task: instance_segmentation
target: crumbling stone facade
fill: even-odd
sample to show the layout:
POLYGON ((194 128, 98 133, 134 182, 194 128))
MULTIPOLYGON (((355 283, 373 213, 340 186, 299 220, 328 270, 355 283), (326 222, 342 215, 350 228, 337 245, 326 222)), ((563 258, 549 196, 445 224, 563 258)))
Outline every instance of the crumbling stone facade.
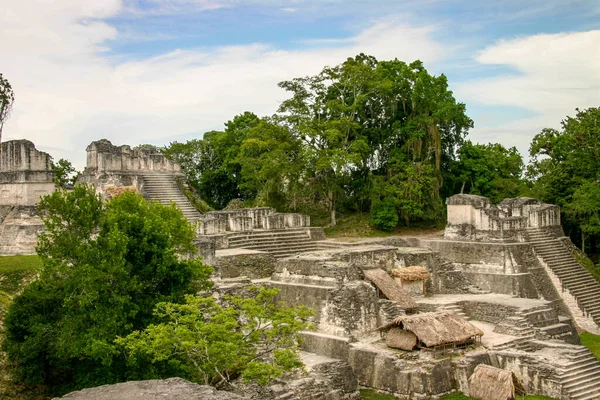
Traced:
POLYGON ((34 254, 38 234, 45 228, 38 214, 36 206, 42 197, 55 191, 54 176, 51 166, 52 157, 48 154, 37 150, 32 142, 27 140, 14 140, 1 143, 0 148, 0 255, 34 254))
POLYGON ((41 197, 54 191, 55 187, 53 180, 54 176, 51 167, 52 158, 49 154, 37 150, 32 142, 27 140, 14 140, 1 143, 0 148, 0 205, 21 206, 35 206, 41 197))
POLYGON ((561 229, 560 208, 554 205, 544 204, 538 200, 530 198, 522 198, 506 199, 497 205, 492 204, 488 198, 482 196, 462 194, 458 194, 447 199, 448 223, 445 232, 445 238, 451 240, 482 241, 523 241, 522 231, 529 228, 542 228, 561 229))

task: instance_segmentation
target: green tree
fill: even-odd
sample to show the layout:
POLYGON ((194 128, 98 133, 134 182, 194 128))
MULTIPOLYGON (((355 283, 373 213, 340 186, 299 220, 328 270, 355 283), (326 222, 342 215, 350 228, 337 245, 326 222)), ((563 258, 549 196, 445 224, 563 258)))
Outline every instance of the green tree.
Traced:
POLYGON ((180 163, 189 183, 193 186, 206 202, 213 207, 220 209, 224 207, 233 199, 246 199, 250 196, 241 189, 242 178, 241 167, 238 160, 238 156, 242 143, 246 139, 248 132, 260 123, 260 119, 253 113, 246 112, 237 116, 225 124, 226 128, 224 131, 214 131, 206 132, 203 138, 190 141, 184 144, 175 142, 162 151, 166 156, 180 163))
POLYGON ((241 176, 240 189, 246 193, 249 198, 253 198, 255 205, 275 207, 280 210, 295 209, 295 199, 303 170, 302 149, 300 143, 288 128, 268 119, 264 118, 254 127, 248 131, 245 139, 242 143, 236 160, 241 167, 241 176))
POLYGON ((466 141, 458 151, 459 159, 451 166, 455 181, 460 187, 460 193, 467 193, 481 195, 490 198, 492 202, 497 203, 506 198, 522 196, 528 194, 528 189, 523 178, 524 164, 521 156, 515 147, 508 149, 498 143, 482 144, 476 144, 466 141))
POLYGON ((589 254, 597 254, 600 236, 595 227, 596 189, 600 181, 600 108, 591 107, 585 110, 577 110, 576 117, 568 117, 562 121, 560 130, 547 128, 535 136, 530 147, 531 164, 528 168, 528 176, 534 182, 533 186, 534 194, 544 201, 562 206, 563 212, 563 226, 574 242, 588 249, 589 254), (587 240, 590 246, 585 246, 587 240))
POLYGON ((0 141, 1 141, 4 124, 10 115, 15 98, 13 89, 8 80, 2 76, 0 72, 0 141))
POLYGON ((397 175, 401 176, 409 171, 435 173, 436 182, 430 193, 417 196, 410 190, 400 190, 393 193, 397 198, 388 201, 402 205, 403 221, 420 220, 424 214, 419 207, 413 207, 416 197, 432 202, 424 206, 428 209, 440 208, 435 203, 441 203, 440 192, 443 176, 468 130, 473 124, 465 113, 465 106, 454 99, 444 75, 436 77, 429 74, 419 60, 409 64, 396 60, 378 62, 374 57, 361 54, 335 67, 326 67, 318 75, 281 82, 280 86, 291 93, 291 97, 283 102, 279 110, 284 119, 306 148, 307 182, 328 201, 332 224, 335 224, 336 207, 340 207, 346 198, 352 198, 359 209, 378 206, 370 200, 375 196, 380 197, 374 187, 376 181, 380 188, 382 182, 398 181, 397 175), (420 168, 427 164, 434 168, 420 168))
POLYGON ((278 289, 254 289, 253 297, 226 296, 221 305, 213 297, 201 297, 187 296, 185 304, 161 303, 157 305, 155 312, 161 323, 149 325, 144 331, 137 331, 118 341, 127 351, 130 368, 145 372, 146 376, 161 375, 166 371, 199 383, 218 386, 239 377, 265 384, 285 372, 302 366, 298 353, 298 332, 309 327, 306 318, 311 314, 305 307, 286 307, 273 302, 278 289))
POLYGON ((39 207, 46 229, 40 236, 37 249, 44 266, 39 279, 29 286, 14 300, 5 319, 6 337, 3 346, 15 367, 16 374, 26 382, 46 384, 58 392, 120 381, 127 377, 126 362, 113 340, 145 327, 154 320, 152 312, 158 302, 183 302, 185 295, 209 286, 207 279, 212 270, 197 259, 182 259, 179 255, 193 253, 193 231, 178 208, 148 202, 134 192, 127 192, 105 204, 92 188, 78 184, 71 192, 59 190, 41 200, 39 207))
POLYGON ((51 168, 54 173, 54 181, 57 186, 61 188, 66 188, 74 185, 76 181, 80 174, 72 165, 69 161, 64 159, 60 159, 57 163, 51 162, 51 168))

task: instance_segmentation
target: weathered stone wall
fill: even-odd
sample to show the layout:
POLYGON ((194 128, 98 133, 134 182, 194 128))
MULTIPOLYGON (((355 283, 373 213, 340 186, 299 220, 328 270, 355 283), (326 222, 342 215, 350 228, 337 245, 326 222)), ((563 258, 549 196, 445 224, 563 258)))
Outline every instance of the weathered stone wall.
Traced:
POLYGON ((558 399, 563 398, 562 393, 562 387, 559 382, 560 370, 554 365, 545 362, 538 357, 521 352, 501 351, 503 352, 491 352, 491 358, 494 366, 514 372, 524 386, 527 392, 543 395, 558 399))
POLYGON ((54 175, 51 168, 51 156, 36 149, 33 143, 27 140, 15 140, 1 143, 0 148, 0 205, 16 205, 31 206, 37 204, 42 196, 52 193, 55 189, 53 179, 54 175))
POLYGON ((39 216, 35 206, 0 206, 0 255, 28 255, 35 254, 35 248, 39 233, 43 231, 45 227, 39 216))
POLYGON ((291 228, 308 228, 310 225, 310 216, 294 213, 277 213, 274 208, 262 207, 258 208, 245 208, 233 210, 211 211, 206 214, 206 221, 204 223, 208 232, 220 233, 224 225, 226 231, 237 232, 249 232, 255 229, 274 230, 279 230, 291 228), (215 224, 211 220, 217 219, 219 223, 219 232, 215 231, 207 226, 215 224))
POLYGON ((271 276, 275 270, 276 259, 269 253, 250 250, 235 249, 221 251, 216 257, 214 265, 216 275, 224 279, 244 276, 251 279, 258 279, 267 278, 271 276))
POLYGON ((494 205, 485 197, 473 195, 458 194, 447 199, 448 219, 445 235, 446 239, 477 241, 522 241, 521 232, 528 228, 551 227, 560 226, 560 210, 558 206, 544 204, 535 199, 525 198, 506 199, 498 205, 494 205))
POLYGON ((467 242, 444 240, 421 240, 422 245, 432 249, 442 255, 442 257, 453 265, 443 267, 433 278, 435 290, 439 293, 460 293, 460 285, 464 287, 465 279, 470 284, 495 293, 509 294, 529 298, 542 298, 555 303, 554 307, 562 310, 564 315, 569 315, 561 303, 561 298, 541 266, 531 246, 527 243, 507 243, 467 242))
POLYGON ((116 146, 106 139, 93 142, 86 148, 87 154, 87 163, 86 172, 98 175, 108 171, 131 172, 141 172, 146 171, 175 173, 181 170, 178 164, 169 160, 155 147, 151 146, 147 146, 137 149, 132 149, 129 145, 116 146))
POLYGON ((349 363, 358 377, 359 383, 363 386, 376 389, 404 399, 427 398, 452 391, 455 387, 454 368, 450 359, 436 360, 427 360, 417 354, 407 353, 405 359, 400 358, 403 354, 353 342, 350 346, 349 355, 349 363))

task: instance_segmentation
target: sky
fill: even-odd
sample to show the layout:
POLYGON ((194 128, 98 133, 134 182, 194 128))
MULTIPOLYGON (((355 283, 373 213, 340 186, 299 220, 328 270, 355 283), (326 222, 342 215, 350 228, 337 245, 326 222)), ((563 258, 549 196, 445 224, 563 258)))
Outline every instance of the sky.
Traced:
POLYGON ((27 138, 56 159, 67 158, 78 168, 85 167, 85 148, 93 141, 105 138, 117 145, 153 144, 160 146, 201 137, 207 131, 220 128, 237 114, 250 110, 260 116, 273 115, 286 94, 276 83, 297 77, 317 74, 325 65, 334 66, 362 52, 383 60, 397 59, 408 62, 420 59, 431 74, 445 74, 457 101, 464 103, 475 125, 467 138, 478 143, 498 142, 507 147, 515 146, 526 157, 531 139, 545 127, 559 128, 561 120, 576 113, 575 108, 600 107, 600 1, 596 0, 145 0, 1 0, 0 5, 0 72, 12 84, 16 98, 11 116, 4 127, 2 140, 27 138))

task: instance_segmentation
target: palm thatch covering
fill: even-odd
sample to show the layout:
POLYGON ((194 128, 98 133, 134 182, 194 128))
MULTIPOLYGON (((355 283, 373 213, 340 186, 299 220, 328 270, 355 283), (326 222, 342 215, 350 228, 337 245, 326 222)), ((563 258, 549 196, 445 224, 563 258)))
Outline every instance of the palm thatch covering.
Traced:
POLYGON ((416 347, 417 343, 417 337, 411 332, 405 331, 399 328, 391 328, 386 335, 386 344, 388 347, 405 350, 411 351, 416 347))
POLYGON ((397 327, 415 334, 419 342, 428 347, 433 347, 456 343, 463 343, 483 335, 482 331, 468 322, 455 313, 450 311, 427 313, 418 314, 410 316, 406 315, 399 316, 389 323, 378 328, 379 331, 387 330, 393 327, 397 327))
POLYGON ((417 307, 417 304, 411 299, 410 295, 395 282, 385 270, 381 269, 367 269, 363 271, 366 278, 376 285, 379 290, 390 300, 395 301, 402 307, 405 309, 412 309, 417 307))
POLYGON ((504 370, 480 363, 475 369, 469 380, 469 396, 484 400, 514 400, 517 395, 524 395, 525 391, 521 383, 512 371, 504 370))
POLYGON ((391 275, 396 278, 400 278, 403 281, 412 281, 425 280, 430 279, 431 275, 428 270, 424 267, 420 266, 409 266, 409 267, 393 269, 391 272, 391 275))

